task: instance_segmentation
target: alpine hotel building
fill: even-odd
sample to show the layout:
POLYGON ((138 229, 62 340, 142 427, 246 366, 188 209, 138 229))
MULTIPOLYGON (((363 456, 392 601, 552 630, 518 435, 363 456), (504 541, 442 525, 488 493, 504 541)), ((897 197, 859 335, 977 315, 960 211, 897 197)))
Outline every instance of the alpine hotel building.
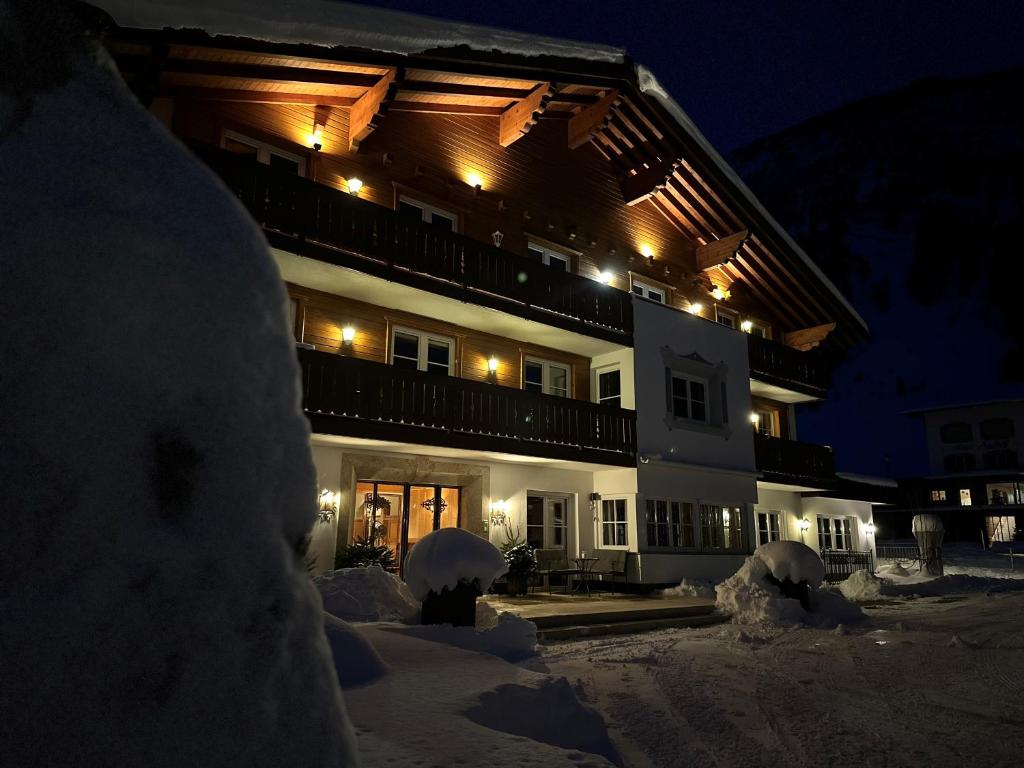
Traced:
POLYGON ((324 511, 311 534, 317 570, 330 568, 336 550, 373 530, 402 558, 419 537, 437 526, 460 526, 501 544, 508 524, 537 547, 626 558, 630 582, 648 585, 726 576, 761 541, 785 537, 828 549, 872 549, 871 504, 841 495, 830 448, 799 441, 794 406, 827 397, 830 363, 867 336, 866 325, 835 287, 765 210, 651 74, 617 49, 522 35, 339 4, 307 0, 254 16, 180 7, 174 19, 126 2, 99 3, 113 16, 106 47, 139 100, 205 163, 262 226, 286 284, 324 511))

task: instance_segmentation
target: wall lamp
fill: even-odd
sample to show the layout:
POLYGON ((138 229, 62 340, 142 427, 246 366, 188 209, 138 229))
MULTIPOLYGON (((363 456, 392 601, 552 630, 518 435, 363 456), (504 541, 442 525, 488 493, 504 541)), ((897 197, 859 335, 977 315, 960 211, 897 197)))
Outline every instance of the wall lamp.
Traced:
POLYGON ((503 500, 497 500, 490 503, 490 524, 493 526, 503 526, 507 521, 507 502, 503 500))
POLYGON ((350 325, 347 325, 342 328, 342 339, 344 346, 351 348, 356 334, 356 330, 354 326, 350 325))
POLYGON ((872 520, 865 525, 865 532, 869 537, 875 535, 876 527, 872 520))
POLYGON ((699 302, 691 302, 691 303, 688 309, 689 313, 695 315, 700 315, 703 310, 703 305, 699 302))
POLYGON ((802 536, 810 527, 810 522, 806 518, 802 518, 797 521, 797 526, 802 536))
POLYGON ((348 192, 354 196, 358 197, 363 185, 362 180, 356 177, 351 177, 346 180, 347 184, 348 192))
POLYGON ((753 326, 753 322, 749 320, 745 320, 741 322, 740 327, 742 331, 748 333, 752 332, 753 326))
POLYGON ((488 358, 487 363, 488 378, 494 381, 497 377, 497 373, 499 366, 499 359, 493 355, 488 358))
POLYGON ((328 523, 332 521, 337 514, 340 500, 340 494, 325 488, 320 492, 319 499, 318 521, 322 523, 328 523))

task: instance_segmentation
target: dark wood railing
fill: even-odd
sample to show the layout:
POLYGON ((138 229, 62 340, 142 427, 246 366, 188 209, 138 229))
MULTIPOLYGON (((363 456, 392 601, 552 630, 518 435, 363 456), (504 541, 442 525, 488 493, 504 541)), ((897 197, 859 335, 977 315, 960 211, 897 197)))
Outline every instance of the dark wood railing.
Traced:
POLYGON ((528 455, 630 466, 636 463, 636 412, 574 399, 551 396, 476 381, 406 369, 360 359, 299 348, 298 352, 303 384, 303 406, 314 425, 313 431, 528 455))
POLYGON ((207 146, 193 146, 194 150, 222 179, 265 230, 305 243, 314 243, 387 266, 390 279, 401 279, 400 272, 428 278, 462 289, 464 299, 473 300, 472 294, 512 311, 519 309, 541 310, 539 319, 566 319, 582 326, 575 330, 611 332, 620 342, 630 344, 633 327, 631 295, 581 276, 552 269, 530 259, 456 233, 441 230, 423 222, 318 183, 272 169, 254 160, 207 146))
POLYGON ((836 583, 844 581, 855 572, 859 570, 865 570, 874 573, 874 561, 870 550, 859 551, 833 550, 826 549, 821 552, 821 556, 825 569, 824 580, 830 583, 836 583))
POLYGON ((830 371, 826 360, 816 351, 801 351, 775 341, 748 334, 748 357, 751 377, 813 396, 824 397, 830 382, 830 371))
POLYGON ((755 434, 755 462, 757 469, 771 479, 799 481, 803 480, 818 484, 822 482, 836 483, 834 459, 831 449, 825 446, 755 434))

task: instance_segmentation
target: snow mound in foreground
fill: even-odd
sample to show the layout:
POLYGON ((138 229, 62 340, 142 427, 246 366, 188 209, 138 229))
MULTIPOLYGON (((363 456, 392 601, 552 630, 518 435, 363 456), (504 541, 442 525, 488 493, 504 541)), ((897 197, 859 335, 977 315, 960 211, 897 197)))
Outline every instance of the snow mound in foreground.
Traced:
POLYGON ((113 63, 79 28, 68 3, 0 3, 0 47, 15 66, 13 86, 0 88, 0 346, 1 350, 0 485, 4 496, 0 524, 0 740, 6 765, 145 766, 340 766, 357 764, 355 743, 333 667, 319 599, 305 571, 304 554, 316 510, 308 424, 300 409, 294 342, 288 329, 285 291, 263 235, 232 197, 147 113, 116 75, 113 63))
POLYGON ((375 681, 385 674, 387 668, 379 655, 367 639, 357 632, 351 624, 324 612, 324 627, 326 636, 331 649, 339 683, 344 688, 368 684, 375 681))
POLYGON ((444 588, 454 589, 460 581, 477 582, 482 593, 486 593, 495 579, 507 571, 508 566, 500 550, 488 541, 464 529, 458 528, 444 528, 425 535, 412 548, 405 562, 405 580, 415 598, 422 602, 430 591, 440 594, 444 588))
POLYGON ((824 575, 824 567, 816 553, 805 545, 795 542, 771 542, 757 548, 734 575, 716 587, 716 605, 719 610, 730 613, 734 624, 788 626, 801 623, 813 626, 832 627, 840 622, 853 623, 863 618, 863 612, 839 594, 827 589, 815 590, 824 575), (785 597, 777 586, 768 579, 769 574, 780 581, 787 577, 792 581, 806 580, 812 587, 810 596, 811 612, 806 611, 798 600, 785 597), (791 562, 782 559, 787 553, 793 556, 791 562))
POLYGON ((580 702, 565 677, 544 680, 536 687, 512 683, 500 685, 493 691, 481 694, 477 705, 465 712, 469 719, 485 727, 563 748, 602 756, 617 765, 622 765, 621 759, 608 734, 602 716, 595 710, 580 702))
POLYGON ((414 598, 409 588, 402 580, 375 565, 370 567, 341 569, 324 573, 313 580, 322 597, 324 610, 331 615, 350 622, 388 621, 411 622, 416 621, 420 608, 419 602, 414 598))
POLYGON ((712 598, 715 596, 715 586, 713 582, 702 580, 691 580, 683 578, 678 586, 665 589, 661 591, 661 595, 665 597, 689 597, 712 598))
POLYGON ((478 602, 476 608, 476 627, 454 627, 450 625, 428 625, 411 627, 404 632, 422 639, 446 644, 473 651, 487 653, 511 662, 516 662, 537 655, 537 628, 534 623, 507 612, 498 613, 486 603, 478 602))
POLYGON ((862 569, 855 572, 845 580, 838 585, 838 589, 847 600, 859 602, 877 599, 881 595, 882 580, 866 569, 862 569))

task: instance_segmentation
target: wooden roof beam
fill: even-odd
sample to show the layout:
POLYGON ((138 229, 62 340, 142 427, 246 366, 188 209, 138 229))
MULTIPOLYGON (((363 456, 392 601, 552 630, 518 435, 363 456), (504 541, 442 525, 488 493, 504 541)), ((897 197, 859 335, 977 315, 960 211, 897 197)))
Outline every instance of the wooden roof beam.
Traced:
POLYGON ((529 95, 504 110, 499 118, 499 144, 506 148, 530 131, 546 108, 551 98, 554 88, 553 83, 541 83, 531 91, 529 95))
POLYGON ((675 166, 675 161, 664 161, 639 170, 634 174, 625 176, 621 181, 620 185, 625 203, 630 206, 641 202, 657 192, 665 189, 672 174, 675 166))
POLYGON ((749 236, 749 231, 745 229, 697 247, 696 256, 697 268, 701 271, 706 271, 726 264, 734 258, 745 241, 749 236))
POLYGON ((394 98, 395 90, 394 84, 401 79, 398 72, 392 70, 384 76, 361 96, 352 107, 349 115, 348 140, 348 148, 350 152, 358 152, 360 144, 381 124, 390 102, 394 98))
MULTIPOLYGON (((522 100, 531 96, 538 88, 526 89, 478 85, 436 81, 424 81, 406 80, 401 83, 400 91, 405 92, 436 95, 451 95, 469 97, 480 97, 499 98, 513 100, 522 100)), ((548 82, 540 85, 549 86, 548 82)))
POLYGON ((619 101, 619 91, 612 89, 597 102, 584 108, 569 121, 568 130, 568 145, 570 149, 575 149, 589 142, 593 136, 607 126, 611 115, 611 110, 619 101))
POLYGON ((379 81, 381 75, 300 67, 270 66, 197 60, 169 60, 162 65, 162 75, 192 75, 253 81, 298 83, 356 87, 371 87, 379 81))
POLYGON ((274 91, 243 90, 186 86, 170 86, 166 85, 159 88, 158 95, 163 96, 189 98, 204 101, 213 101, 233 103, 248 103, 261 104, 322 106, 339 107, 350 107, 356 102, 356 98, 310 93, 298 93, 274 91))
POLYGON ((836 328, 836 322, 831 322, 812 327, 785 333, 783 339, 785 344, 800 350, 805 351, 815 348, 836 328))

